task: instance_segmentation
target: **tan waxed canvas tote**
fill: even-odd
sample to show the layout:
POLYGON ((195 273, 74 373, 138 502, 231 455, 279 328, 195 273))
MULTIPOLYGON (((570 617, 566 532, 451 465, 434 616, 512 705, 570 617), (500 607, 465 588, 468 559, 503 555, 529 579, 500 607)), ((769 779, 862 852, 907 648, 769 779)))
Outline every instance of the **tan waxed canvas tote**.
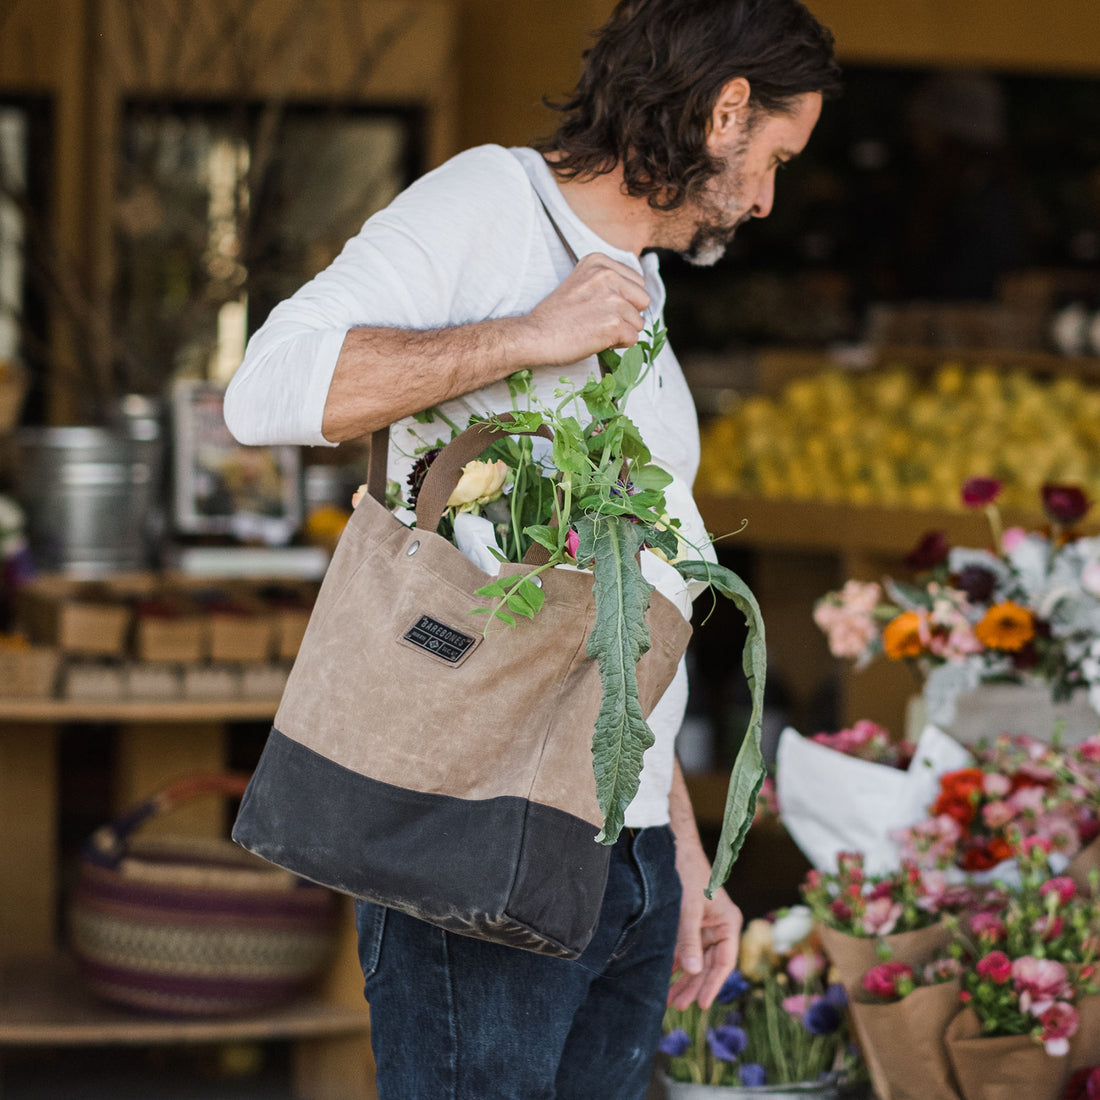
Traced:
MULTIPOLYGON (((434 529, 463 466, 505 433, 476 427, 457 437, 432 464, 418 500, 418 526, 410 530, 383 505, 384 462, 372 462, 373 487, 356 508, 333 555, 263 754, 244 797, 232 836, 245 848, 312 881, 413 915, 451 931, 565 958, 579 956, 595 931, 606 882, 609 849, 594 839, 602 823, 593 775, 592 738, 602 692, 596 663, 585 652, 595 612, 592 573, 556 568, 541 573, 545 603, 535 617, 510 628, 470 612, 486 602, 473 592, 491 579, 434 529)), ((677 608, 654 590, 647 618, 652 646, 637 665, 641 706, 646 717, 671 681, 692 631, 677 608)), ((504 564, 505 575, 535 567, 504 564)))

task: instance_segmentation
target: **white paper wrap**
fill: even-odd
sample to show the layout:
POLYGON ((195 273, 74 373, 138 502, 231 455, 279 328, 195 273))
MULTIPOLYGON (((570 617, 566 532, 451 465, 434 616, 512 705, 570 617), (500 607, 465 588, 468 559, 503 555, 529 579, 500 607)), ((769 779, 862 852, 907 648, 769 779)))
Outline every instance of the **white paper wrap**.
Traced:
POLYGON ((933 725, 927 725, 921 734, 913 760, 906 771, 853 757, 819 744, 788 727, 781 734, 777 753, 776 782, 780 814, 788 833, 817 870, 835 872, 837 854, 848 850, 864 853, 866 871, 871 874, 887 873, 900 865, 900 851, 890 834, 925 819, 939 789, 939 778, 946 772, 971 765, 974 761, 967 749, 933 725))

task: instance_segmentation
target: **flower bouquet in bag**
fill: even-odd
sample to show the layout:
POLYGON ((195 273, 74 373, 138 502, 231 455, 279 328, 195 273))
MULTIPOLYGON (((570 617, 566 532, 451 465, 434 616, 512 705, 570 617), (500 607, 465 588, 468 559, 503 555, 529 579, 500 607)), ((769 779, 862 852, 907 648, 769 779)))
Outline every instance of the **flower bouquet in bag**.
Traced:
POLYGON ((1049 847, 1039 838, 1020 839, 1017 834, 1015 853, 1020 872, 1020 887, 1007 895, 1003 908, 971 916, 967 933, 960 937, 962 1001, 966 1008, 949 1025, 946 1035, 948 1051, 965 1100, 999 1100, 1013 1084, 1032 1098, 1057 1100, 1072 1069, 1088 1064, 1089 1053, 1082 1046, 1096 1043, 1096 1006, 1095 961, 1100 942, 1100 901, 1095 894, 1082 894, 1069 878, 1050 875, 1049 847))
POLYGON ((638 789, 643 755, 654 741, 639 696, 636 665, 651 643, 645 614, 655 587, 690 619, 692 599, 707 588, 732 600, 745 615, 749 629, 742 662, 754 699, 748 729, 731 775, 725 817, 708 892, 724 882, 745 836, 764 774, 760 745, 765 659, 763 626, 755 599, 737 575, 717 564, 706 531, 686 529, 677 511, 689 512, 690 490, 657 465, 628 414, 630 396, 651 369, 666 339, 662 330, 649 333, 622 354, 609 350, 600 355, 602 374, 580 385, 564 377, 550 404, 536 391, 531 370, 518 372, 507 380, 514 408, 457 425, 436 408, 420 413, 412 469, 405 485, 390 481, 386 496, 397 517, 411 523, 414 514, 443 515, 437 529, 488 575, 470 615, 484 616, 484 630, 518 629, 538 615, 545 601, 542 577, 551 568, 592 572, 596 616, 587 637, 587 654, 598 666, 602 698, 591 743, 597 796, 604 823, 598 839, 611 844, 622 829, 624 812, 638 789), (451 439, 482 429, 496 429, 499 436, 463 467, 457 484, 436 510, 424 508, 422 498, 434 464, 451 439), (425 443, 436 429, 445 434, 425 443))
POLYGON ((840 1086, 864 1079, 864 1070, 852 1053, 846 1012, 847 995, 842 986, 828 982, 826 961, 816 937, 812 915, 805 907, 797 906, 749 923, 742 938, 738 969, 729 976, 709 1010, 694 1004, 685 1009, 667 1008, 661 1049, 670 1081, 716 1086, 771 1087, 828 1081, 840 1086))
POLYGON ((945 1030, 959 1010, 959 963, 951 957, 941 957, 919 968, 899 961, 884 961, 868 970, 852 997, 851 1009, 853 1024, 879 1100, 960 1100, 945 1042, 945 1030))
POLYGON ((952 938, 952 930, 943 917, 973 904, 973 893, 968 888, 951 886, 942 874, 922 872, 915 864, 907 862, 893 874, 867 875, 861 852, 841 853, 835 874, 811 870, 801 888, 802 897, 818 923, 821 942, 842 983, 851 994, 861 989, 864 976, 877 962, 888 961, 920 968, 942 955, 952 938))

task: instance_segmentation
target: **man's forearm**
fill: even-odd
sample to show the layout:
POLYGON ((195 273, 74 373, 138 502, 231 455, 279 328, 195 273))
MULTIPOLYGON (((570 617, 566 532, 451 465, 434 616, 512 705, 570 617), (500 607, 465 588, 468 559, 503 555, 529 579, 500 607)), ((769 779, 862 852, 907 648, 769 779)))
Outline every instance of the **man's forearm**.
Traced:
POLYGON ((582 259, 562 284, 527 314, 423 332, 371 327, 352 328, 345 337, 330 385, 322 422, 322 434, 333 443, 356 438, 439 403, 473 391, 526 367, 573 364, 606 348, 633 346, 644 324, 641 313, 650 302, 641 273, 596 252, 582 259))
POLYGON ((672 784, 669 799, 670 823, 677 842, 678 856, 696 852, 702 859, 706 860, 687 786, 678 760, 675 759, 672 784))
POLYGON ((523 318, 504 318, 438 330, 416 331, 369 327, 353 328, 347 332, 330 385, 322 425, 323 435, 333 443, 357 438, 409 415, 495 382, 518 370, 534 365, 534 352, 523 318))

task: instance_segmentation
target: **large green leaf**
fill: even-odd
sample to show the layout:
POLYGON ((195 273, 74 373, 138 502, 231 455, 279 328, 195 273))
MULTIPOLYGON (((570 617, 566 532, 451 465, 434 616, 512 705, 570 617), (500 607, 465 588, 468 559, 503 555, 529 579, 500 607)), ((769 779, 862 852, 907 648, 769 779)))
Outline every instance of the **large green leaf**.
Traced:
POLYGON ((623 826, 625 810, 637 791, 644 752, 655 741, 640 708, 635 665, 651 644, 645 617, 652 589, 642 576, 637 557, 645 530, 625 517, 597 514, 580 518, 577 524, 579 538, 578 561, 594 560, 595 621, 587 642, 587 654, 597 662, 603 692, 593 738, 593 757, 598 801, 605 820, 597 840, 608 845, 615 842, 623 826))
POLYGON ((742 665, 751 690, 752 708, 748 725, 730 776, 722 826, 707 892, 708 897, 725 882, 739 853, 752 820, 756 802, 766 772, 760 746, 766 671, 766 650, 764 626, 759 606, 751 591, 737 575, 725 567, 701 561, 676 562, 676 568, 686 579, 706 582, 722 595, 730 599, 745 615, 749 633, 742 654, 742 665))

